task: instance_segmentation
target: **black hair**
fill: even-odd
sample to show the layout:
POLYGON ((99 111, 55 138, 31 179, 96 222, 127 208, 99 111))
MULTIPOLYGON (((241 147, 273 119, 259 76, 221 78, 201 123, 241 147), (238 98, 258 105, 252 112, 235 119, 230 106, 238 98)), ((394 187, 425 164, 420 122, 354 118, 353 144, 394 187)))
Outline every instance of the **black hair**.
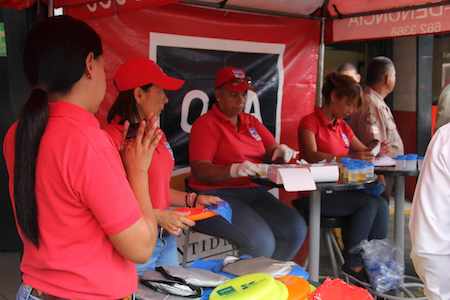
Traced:
POLYGON ((23 56, 25 75, 33 89, 19 116, 15 137, 14 188, 14 201, 18 224, 26 238, 30 240, 35 246, 39 246, 39 233, 35 187, 36 165, 40 142, 48 122, 48 94, 66 95, 77 81, 78 82, 85 72, 86 68, 86 58, 92 52, 95 58, 102 54, 102 46, 100 38, 96 32, 85 23, 68 16, 58 16, 46 19, 38 23, 32 28, 27 37, 23 56))
POLYGON ((336 70, 337 73, 340 74, 347 71, 353 71, 358 72, 358 71, 355 65, 349 62, 347 62, 338 66, 336 70))
MULTIPOLYGON (((115 101, 111 107, 108 112, 107 118, 107 122, 111 123, 117 115, 120 117, 119 124, 123 124, 125 121, 129 121, 131 123, 138 123, 141 119, 139 115, 138 108, 136 100, 134 96, 134 89, 128 89, 130 90, 123 91, 119 93, 115 101)), ((151 88, 153 84, 147 84, 140 87, 144 92, 151 88)))
POLYGON ((322 94, 324 99, 324 104, 329 105, 331 101, 331 95, 333 91, 338 98, 347 97, 351 103, 355 103, 358 108, 361 104, 362 89, 359 83, 356 82, 352 77, 334 72, 327 75, 324 82, 322 90, 322 94))
POLYGON ((383 56, 379 56, 372 59, 369 63, 367 71, 367 84, 370 86, 377 84, 384 81, 384 78, 390 71, 395 70, 394 64, 391 59, 388 58, 383 56))

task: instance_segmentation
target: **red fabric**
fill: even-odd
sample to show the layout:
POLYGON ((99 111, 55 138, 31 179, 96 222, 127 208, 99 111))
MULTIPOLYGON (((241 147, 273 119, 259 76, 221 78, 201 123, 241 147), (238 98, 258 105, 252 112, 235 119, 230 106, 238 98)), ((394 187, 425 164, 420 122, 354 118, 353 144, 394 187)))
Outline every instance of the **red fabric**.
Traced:
MULTIPOLYGON (((166 139, 164 133, 153 155, 151 164, 148 172, 149 176, 148 176, 150 195, 153 208, 160 209, 167 209, 170 205, 170 181, 174 164, 174 159, 172 151, 169 144, 166 139)), ((117 148, 119 148, 122 142, 123 136, 123 125, 118 124, 117 119, 105 127, 105 131, 110 135, 117 148)))
MULTIPOLYGON (((240 163, 246 160, 256 163, 262 163, 266 154, 266 150, 274 145, 275 141, 271 133, 266 129, 262 123, 250 114, 240 113, 239 118, 240 124, 239 128, 232 124, 219 109, 216 105, 210 111, 198 119, 192 126, 189 145, 189 157, 190 161, 208 161, 214 164, 224 166, 234 163, 240 163)), ((190 186, 195 189, 200 190, 210 190, 222 188, 245 187, 251 187, 256 185, 247 178, 236 178, 213 184, 202 183, 192 175, 190 178, 190 186)))
POLYGON ((376 0, 378 1, 370 0, 330 0, 328 4, 328 10, 333 17, 337 14, 334 8, 335 6, 340 14, 346 15, 347 14, 361 13, 382 10, 404 7, 416 6, 430 3, 431 2, 443 2, 445 1, 415 0, 398 0, 394 1, 390 0, 376 0))
POLYGON ((146 9, 106 18, 88 20, 89 24, 100 34, 104 45, 104 53, 108 84, 107 96, 100 108, 98 115, 100 120, 104 122, 108 110, 116 96, 117 90, 113 87, 111 80, 116 69, 127 57, 148 56, 150 46, 149 33, 156 32, 213 38, 286 44, 282 65, 284 76, 281 111, 281 142, 296 147, 297 143, 296 131, 301 117, 313 111, 315 96, 315 87, 317 67, 319 32, 319 25, 318 21, 243 14, 244 13, 223 12, 180 5, 170 5, 162 8, 146 9))
MULTIPOLYGON (((412 36, 438 33, 450 31, 450 4, 440 6, 385 13, 382 12, 376 15, 371 15, 348 18, 336 19, 332 21, 332 28, 331 41, 336 42, 354 40, 362 40, 384 38, 391 38, 403 36, 412 36)), ((376 1, 366 0, 364 1, 349 1, 341 4, 342 7, 349 5, 343 12, 364 11, 360 5, 365 6, 367 10, 372 11, 373 9, 391 7, 384 1, 376 1), (353 5, 353 9, 349 8, 353 5)), ((402 1, 388 1, 393 6, 402 6, 415 1, 414 5, 423 4, 423 1, 404 0, 402 1)), ((330 38, 330 34, 326 37, 330 38)))
MULTIPOLYGON (((128 183, 118 152, 105 132, 101 130, 98 122, 93 115, 80 107, 61 101, 50 103, 48 123, 40 144, 36 170, 36 193, 40 239, 40 247, 37 248, 18 231, 24 243, 24 254, 21 264, 24 283, 44 292, 67 299, 119 299, 132 293, 137 287, 137 278, 134 264, 127 260, 114 249, 108 237, 124 230, 137 222, 142 217, 137 201, 128 183)), ((4 143, 4 155, 9 176, 9 184, 10 198, 14 199, 14 154, 16 123, 8 131, 4 143)))
POLYGON ((85 19, 96 18, 115 15, 113 14, 128 12, 146 8, 154 8, 179 2, 176 0, 103 0, 60 0, 55 2, 54 8, 60 7, 64 7, 64 13, 78 18, 85 19))
POLYGON ((299 127, 299 131, 305 129, 311 131, 315 136, 318 151, 338 156, 347 156, 350 150, 350 144, 354 137, 353 131, 345 121, 341 119, 336 120, 334 125, 329 118, 323 113, 322 109, 317 109, 315 112, 305 117, 301 122, 299 127))
POLYGON ((5 8, 20 9, 24 9, 32 6, 35 2, 35 0, 0 0, 0 8, 5 8))

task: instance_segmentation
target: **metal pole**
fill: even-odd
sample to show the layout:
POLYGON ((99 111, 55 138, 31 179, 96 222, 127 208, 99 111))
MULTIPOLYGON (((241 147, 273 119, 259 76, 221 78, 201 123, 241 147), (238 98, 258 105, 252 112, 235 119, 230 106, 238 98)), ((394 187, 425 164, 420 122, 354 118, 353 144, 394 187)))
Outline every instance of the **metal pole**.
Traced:
POLYGON ((315 190, 310 193, 309 206, 309 239, 310 237, 309 246, 309 271, 311 280, 315 282, 319 282, 319 275, 320 253, 320 242, 321 202, 321 194, 320 190, 315 190))
POLYGON ((324 38, 325 40, 325 26, 326 18, 322 16, 320 24, 320 39, 319 52, 318 63, 316 91, 316 106, 321 106, 322 104, 322 94, 321 92, 323 84, 324 70, 325 47, 324 38))
POLYGON ((48 17, 52 17, 54 14, 54 1, 52 0, 48 0, 48 17))

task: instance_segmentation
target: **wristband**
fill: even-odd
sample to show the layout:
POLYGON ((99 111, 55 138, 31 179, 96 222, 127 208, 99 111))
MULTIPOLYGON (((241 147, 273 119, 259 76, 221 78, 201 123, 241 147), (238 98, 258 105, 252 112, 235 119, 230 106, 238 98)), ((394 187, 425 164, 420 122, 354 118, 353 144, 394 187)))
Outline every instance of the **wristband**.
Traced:
POLYGON ((191 208, 191 207, 195 207, 196 201, 196 200, 198 196, 196 193, 186 193, 185 196, 185 206, 191 208), (195 195, 194 202, 192 203, 190 203, 190 200, 193 195, 195 195))

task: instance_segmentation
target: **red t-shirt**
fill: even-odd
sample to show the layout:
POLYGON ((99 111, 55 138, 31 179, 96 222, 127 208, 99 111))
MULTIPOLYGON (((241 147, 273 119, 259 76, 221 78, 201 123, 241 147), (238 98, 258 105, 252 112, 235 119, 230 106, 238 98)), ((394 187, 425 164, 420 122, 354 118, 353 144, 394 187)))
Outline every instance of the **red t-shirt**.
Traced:
MULTIPOLYGON (((49 103, 49 116, 48 123, 40 143, 36 169, 36 195, 40 241, 40 245, 37 249, 22 233, 18 226, 18 231, 24 243, 24 253, 21 265, 24 283, 46 293, 68 299, 118 299, 133 293, 137 287, 137 279, 135 265, 119 254, 114 248, 108 237, 127 229, 142 217, 138 204, 128 182, 119 154, 108 135, 103 131, 94 115, 80 107, 63 101, 49 103)), ((10 198, 14 199, 14 179, 15 135, 17 122, 9 128, 4 141, 3 150, 9 176, 9 184, 10 198)))
MULTIPOLYGON (((170 183, 173 167, 174 169, 174 158, 172 150, 164 134, 163 135, 153 155, 151 164, 148 173, 149 188, 151 200, 153 208, 160 209, 167 209, 170 205, 170 183)), ((105 127, 105 130, 111 137, 118 149, 123 139, 123 125, 118 124, 118 117, 105 127)))
POLYGON ((306 129, 314 133, 316 139, 317 151, 330 154, 336 156, 347 156, 350 150, 350 144, 354 137, 353 131, 345 121, 341 119, 337 119, 334 123, 323 113, 322 109, 316 109, 314 112, 304 117, 300 123, 299 130, 306 129))
MULTIPOLYGON (((239 113, 239 128, 232 124, 215 104, 212 109, 195 121, 191 129, 189 145, 189 155, 190 161, 209 161, 214 164, 222 166, 230 165, 234 163, 240 163, 246 160, 256 163, 261 163, 266 155, 266 150, 273 146, 276 142, 273 136, 270 132, 260 121, 250 114, 244 113, 239 113)), ((190 179, 190 186, 197 190, 210 190, 224 188, 230 188, 251 187, 256 186, 249 178, 235 178, 212 184, 201 182, 193 176, 190 179)))

